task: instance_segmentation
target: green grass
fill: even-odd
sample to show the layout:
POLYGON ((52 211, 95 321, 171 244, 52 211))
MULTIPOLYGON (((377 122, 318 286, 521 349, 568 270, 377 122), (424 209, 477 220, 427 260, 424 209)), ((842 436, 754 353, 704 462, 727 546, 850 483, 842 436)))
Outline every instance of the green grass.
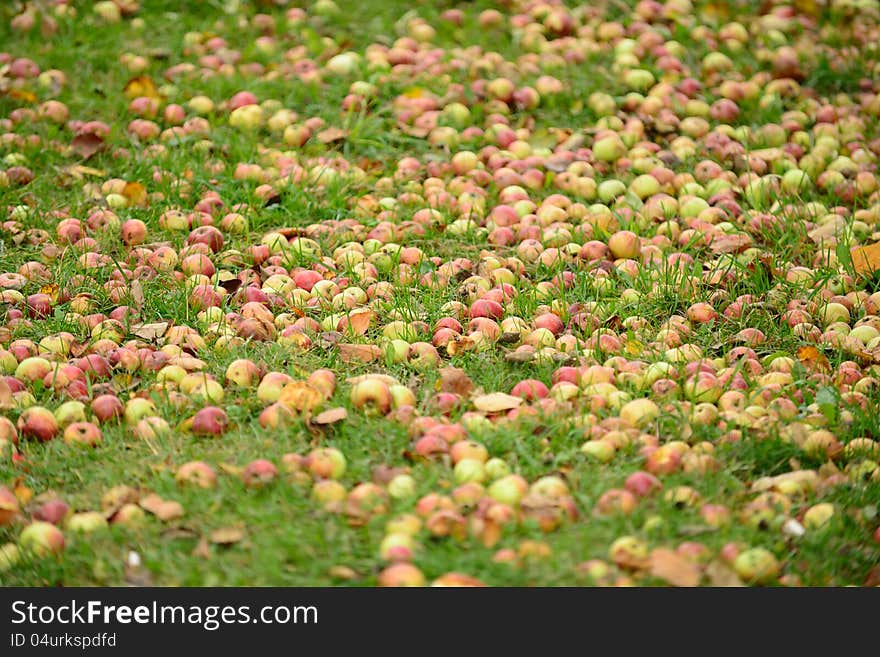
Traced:
MULTIPOLYGON (((469 85, 488 74, 485 60, 443 74, 404 75, 365 67, 350 76, 327 75, 321 84, 241 73, 163 77, 171 65, 199 62, 200 54, 184 46, 194 31, 221 37, 247 61, 282 71, 286 53, 300 48, 320 65, 339 49, 364 53, 370 44, 392 45, 407 32, 404 18, 422 17, 435 27, 445 63, 469 47, 493 54, 518 86, 533 85, 541 74, 556 76, 565 88, 533 110, 511 109, 509 125, 527 132, 535 149, 554 144, 551 128, 584 135, 588 147, 599 116, 587 105, 590 94, 599 90, 614 97, 622 121, 637 115, 622 109, 628 90, 613 65, 613 48, 601 42, 579 62, 558 61, 537 72, 522 68, 529 55, 508 25, 485 29, 476 20, 481 11, 520 3, 361 0, 355 11, 310 16, 298 26, 285 26, 284 11, 266 2, 204 2, 191 12, 168 0, 143 0, 136 18, 108 25, 93 14, 90 2, 73 2, 79 16, 60 18, 54 38, 11 30, 19 2, 0 5, 0 50, 64 72, 69 82, 52 97, 66 104, 73 119, 105 121, 111 128, 106 149, 85 161, 66 150, 71 131, 44 121, 21 121, 0 131, 36 140, 19 147, 9 137, 0 142, 0 171, 21 163, 35 174, 30 184, 0 186, 0 209, 27 206, 16 215, 20 231, 55 231, 57 209, 84 220, 106 201, 92 189, 113 178, 141 182, 153 195, 147 207, 119 209, 120 219, 138 218, 148 226, 148 241, 184 248, 188 233, 161 229, 158 218, 170 207, 189 210, 207 191, 217 192, 228 206, 247 204, 248 232, 225 236, 224 250, 244 251, 272 229, 312 227, 356 216, 356 204, 363 196, 396 197, 407 188, 394 174, 402 157, 446 163, 452 154, 398 128, 394 101, 409 90, 443 96, 452 84, 460 84, 474 124, 483 128, 489 110, 469 85), (119 59, 124 52, 147 55, 145 71, 169 101, 185 105, 194 95, 207 95, 218 105, 243 89, 348 132, 342 142, 288 147, 279 132, 236 130, 219 106, 209 116, 211 134, 167 140, 165 153, 153 155, 125 131, 132 116, 123 89, 135 74, 119 59), (323 185, 306 179, 281 186, 271 205, 257 197, 258 182, 234 178, 239 162, 273 166, 271 152, 299 158, 338 157, 367 169, 364 177, 323 185), (340 104, 356 78, 376 84, 378 91, 365 112, 343 112, 340 104), (261 52, 252 18, 261 11, 276 18, 276 52, 261 52), (461 27, 439 19, 452 6, 465 11, 461 27), (74 164, 98 170, 70 178, 74 164)), ((0 531, 0 545, 14 542, 40 500, 59 495, 76 511, 99 510, 106 492, 119 484, 181 503, 186 514, 166 523, 148 514, 138 527, 117 526, 87 535, 66 531, 67 549, 55 559, 29 556, 0 573, 2 585, 49 586, 121 585, 134 580, 124 567, 129 551, 139 553, 151 583, 162 586, 374 585, 387 562, 378 554, 387 522, 430 493, 451 495, 457 484, 448 461, 414 459, 410 424, 368 415, 350 404, 348 377, 377 372, 394 376, 415 394, 420 415, 439 415, 432 405, 440 377, 438 370, 387 361, 365 364, 345 362, 318 334, 309 350, 293 350, 268 340, 197 351, 205 370, 222 382, 228 364, 242 357, 301 380, 317 368, 331 368, 339 379, 335 394, 322 408, 346 407, 348 419, 323 429, 299 419, 278 430, 263 429, 256 420, 265 406, 253 390, 227 385, 222 403, 233 427, 220 438, 194 437, 182 425, 204 404, 184 397, 179 407, 159 389, 155 371, 115 372, 108 385, 124 400, 139 391, 150 395, 172 431, 153 440, 138 439, 124 422, 103 424, 103 445, 87 450, 57 439, 46 443, 21 441, 22 463, 0 458, 0 485, 18 488, 24 513, 0 531), (414 497, 389 500, 387 511, 361 522, 322 508, 311 497, 311 485, 286 472, 265 488, 247 488, 236 473, 251 460, 267 459, 281 467, 283 456, 320 447, 339 448, 349 466, 341 481, 348 490, 373 479, 377 466, 407 467, 417 483, 414 497), (174 479, 179 465, 202 460, 217 469, 218 485, 210 490, 181 486, 174 479), (244 537, 231 545, 210 543, 213 530, 240 527, 244 537), (353 569, 351 580, 333 574, 337 565, 353 569)), ((832 521, 796 540, 781 533, 781 513, 762 524, 750 522, 743 511, 759 495, 749 488, 755 480, 803 468, 832 467, 792 438, 791 423, 813 432, 824 422, 844 445, 861 436, 879 440, 876 391, 865 392, 866 408, 842 400, 836 381, 818 380, 800 364, 778 394, 797 403, 795 418, 751 420, 727 412, 707 426, 694 421, 681 391, 643 431, 662 443, 680 440, 714 447, 717 471, 663 474, 663 492, 641 501, 631 514, 596 512, 600 497, 646 463, 635 443, 621 448, 610 463, 597 463, 580 450, 590 426, 614 423, 615 406, 592 409, 583 397, 568 411, 473 428, 470 436, 529 482, 551 474, 565 479, 579 516, 545 532, 533 518, 506 525, 497 543, 485 546, 470 529, 478 514, 465 510, 468 529, 460 539, 420 532, 414 561, 429 581, 454 570, 495 585, 663 584, 646 572, 615 571, 607 580, 593 581, 577 568, 588 559, 610 560, 609 547, 619 536, 636 535, 654 549, 699 540, 715 561, 727 543, 771 549, 785 573, 809 585, 859 585, 880 556, 873 534, 880 497, 875 456, 838 458, 842 483, 793 496, 787 516, 798 517, 819 501, 835 504, 832 521), (730 525, 709 527, 697 506, 678 506, 663 495, 679 486, 692 487, 704 503, 726 505, 731 511, 730 525), (550 554, 506 563, 494 558, 500 549, 522 550, 527 541, 545 542, 550 554)), ((753 230, 746 222, 757 209, 738 196, 744 212, 734 229, 749 232, 755 250, 731 255, 716 253, 697 236, 673 248, 694 258, 690 265, 641 266, 635 277, 613 268, 606 288, 583 260, 573 256, 548 265, 526 260, 505 314, 530 322, 550 304, 581 344, 570 359, 600 365, 613 354, 583 349, 592 332, 567 324, 578 304, 598 303, 595 313, 632 349, 627 357, 647 363, 672 359, 656 335, 697 302, 713 302, 719 310, 742 295, 753 295, 739 316, 694 326, 686 339, 708 359, 724 359, 744 328, 759 328, 767 339, 753 347, 761 363, 781 354, 794 358, 806 342, 781 317, 789 301, 814 302, 832 287, 860 288, 844 279, 852 263, 814 265, 817 249, 801 211, 808 201, 859 210, 877 203, 876 196, 841 202, 835 190, 818 186, 796 194, 773 195, 775 225, 753 230), (779 272, 792 265, 816 269, 810 283, 791 283, 779 272), (727 283, 686 285, 714 267, 730 276, 727 283), (546 296, 541 285, 571 271, 572 285, 546 296), (633 301, 620 298, 624 289, 640 293, 633 301), (640 326, 624 329, 623 320, 636 317, 640 326)), ((189 301, 189 290, 167 273, 141 281, 144 299, 114 299, 106 284, 132 265, 129 250, 115 233, 93 235, 112 263, 85 273, 72 246, 49 258, 36 239, 20 241, 6 228, 0 231, 0 272, 15 272, 26 262, 44 260, 58 289, 92 294, 94 314, 140 303, 138 320, 208 329, 189 301)), ((815 112, 815 97, 840 103, 839 93, 858 103, 859 80, 871 77, 870 61, 838 57, 857 37, 845 32, 808 35, 822 46, 804 65, 803 93, 776 99, 743 101, 733 126, 753 129, 743 148, 763 148, 760 126, 781 122, 787 111, 815 112)), ((434 326, 453 301, 472 302, 460 279, 440 288, 396 280, 397 257, 379 279, 393 283, 394 298, 376 306, 378 322, 353 342, 375 343, 393 313, 434 326)), ((514 362, 506 357, 517 343, 444 356, 444 365, 463 368, 478 392, 508 392, 523 378, 551 383, 557 361, 514 362)), ((434 225, 398 242, 444 262, 467 257, 476 265, 518 256, 516 246, 492 247, 483 227, 458 238, 434 225)), ((69 331, 85 346, 92 341, 87 329, 69 318, 70 301, 60 301, 46 319, 9 323, 17 304, 0 304, 0 321, 11 326, 3 345, 69 331)), ((663 37, 686 46, 682 61, 696 78, 710 46, 681 21, 656 27, 663 37)), ((744 81, 773 67, 747 47, 720 47, 736 64, 731 76, 744 81)), ((660 222, 627 216, 642 206, 629 195, 614 205, 620 226, 652 239, 660 222)), ((675 174, 689 173, 704 158, 743 174, 740 166, 697 141, 697 153, 672 165, 675 174)), ((628 2, 595 3, 594 30, 604 20, 631 21, 628 2)), ((560 189, 556 176, 528 194, 535 203, 560 192, 587 206, 597 202, 560 189)), ((0 120, 34 104, 0 88, 0 120)), ((55 409, 64 395, 36 382, 30 389, 34 403, 55 409)), ((323 234, 315 237, 325 257, 360 236, 323 234)), ((627 399, 650 396, 650 387, 620 376, 617 386, 627 399)), ((635 173, 597 166, 596 181, 618 178, 628 185, 635 173)), ((823 350, 833 368, 858 357, 830 345, 823 350)), ((448 421, 467 423, 474 408, 466 400, 449 413, 448 421)), ((865 113, 859 141, 876 139, 876 117, 865 113)), ((645 138, 668 150, 676 137, 654 133, 649 124, 645 138)), ((394 222, 408 221, 423 205, 398 205, 394 222)), ((721 97, 717 85, 708 83, 700 98, 710 105, 721 97)), ((25 87, 42 103, 51 92, 32 80, 25 87)), ((487 210, 500 202, 494 181, 485 187, 487 210)), ((742 21, 759 32, 750 3, 742 3, 742 21)), ((317 305, 300 311, 320 322, 331 310, 317 305)), ((849 225, 837 256, 860 240, 849 225)), ((761 387, 760 375, 741 370, 753 394, 761 387)), ((756 43, 773 49, 775 35, 759 34, 756 43)), ((374 213, 358 219, 369 230, 380 221, 374 213)), ((436 262, 421 261, 418 276, 438 269, 436 262)), ((487 144, 477 137, 460 147, 478 151, 487 144)), ((43 283, 29 281, 22 294, 39 293, 43 283)), ((240 300, 226 299, 225 311, 239 311, 240 300)), ((683 383, 686 365, 677 362, 674 375, 683 383)), ((643 66, 662 77, 653 56, 643 66)), ((869 358, 862 374, 877 376, 869 358)), ((15 422, 22 409, 3 411, 15 422)), ((852 326, 867 313, 853 310, 852 326)), ((444 208, 444 223, 458 217, 444 208)), ((337 273, 355 278, 352 266, 337 273)))

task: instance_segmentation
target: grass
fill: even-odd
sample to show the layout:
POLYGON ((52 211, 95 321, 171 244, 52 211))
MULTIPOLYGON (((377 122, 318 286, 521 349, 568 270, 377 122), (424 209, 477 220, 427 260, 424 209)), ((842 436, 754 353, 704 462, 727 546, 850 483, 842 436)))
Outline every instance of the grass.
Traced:
MULTIPOLYGON (((50 144, 70 142, 70 131, 43 121, 22 121, 0 131, 37 138, 30 144, 0 141, 1 171, 21 161, 35 176, 28 185, 0 186, 0 208, 17 208, 21 230, 54 232, 56 209, 84 219, 105 200, 91 188, 113 178, 142 182, 154 196, 148 206, 121 209, 119 216, 143 220, 153 241, 184 248, 188 233, 161 229, 158 218, 171 206, 188 211, 209 190, 231 205, 247 204, 248 231, 240 235, 225 234, 224 250, 245 251, 268 231, 284 227, 306 229, 355 216, 355 203, 365 194, 393 198, 405 189, 394 173, 403 157, 446 163, 451 153, 398 129, 394 101, 404 93, 443 95, 451 83, 460 85, 476 126, 490 113, 470 87, 481 66, 412 78, 377 69, 360 71, 378 90, 367 112, 340 110, 354 76, 328 76, 322 84, 241 73, 163 77, 173 64, 198 63, 200 55, 184 46, 196 31, 222 37, 247 62, 260 62, 268 71, 282 69, 285 53, 299 48, 321 63, 338 50, 364 51, 371 44, 393 45, 407 30, 402 17, 421 16, 438 29, 435 40, 448 62, 457 49, 478 48, 508 63, 518 87, 549 73, 563 82, 564 90, 532 111, 512 110, 509 124, 528 133, 537 148, 553 143, 551 128, 589 134, 599 119, 586 101, 595 90, 611 94, 621 107, 628 90, 614 70, 611 45, 602 43, 581 62, 561 61, 546 70, 516 73, 526 54, 510 28, 480 28, 478 12, 511 3, 397 2, 362 0, 356 12, 309 16, 302 24, 285 28, 283 11, 265 2, 204 2, 196 13, 168 0, 143 0, 137 16, 111 25, 96 17, 87 2, 74 2, 78 17, 60 19, 53 39, 10 29, 20 3, 0 5, 0 49, 65 73, 68 82, 54 97, 68 106, 71 118, 105 121, 111 129, 105 150, 86 160, 50 144), (343 142, 288 147, 277 132, 235 130, 219 107, 210 115, 209 146, 193 135, 167 142, 167 151, 154 157, 124 129, 132 117, 123 90, 134 74, 119 58, 124 52, 149 55, 144 72, 173 103, 204 94, 218 104, 244 89, 348 132, 343 142), (270 205, 257 196, 258 182, 234 177, 239 162, 273 166, 270 150, 299 158, 340 157, 367 170, 365 177, 324 185, 305 180, 283 186, 270 205), (276 52, 260 51, 252 18, 260 11, 276 18, 276 52), (440 13, 454 6, 466 12, 461 27, 439 19, 440 13)), ((387 563, 378 554, 389 518, 413 511, 416 499, 431 493, 451 495, 457 484, 448 462, 413 460, 410 425, 364 414, 350 404, 348 377, 379 371, 395 377, 415 393, 419 413, 430 416, 439 372, 388 361, 371 364, 346 363, 316 335, 311 349, 293 350, 269 341, 198 350, 205 371, 222 381, 228 364, 243 357, 300 380, 319 367, 334 370, 340 383, 326 407, 346 407, 348 419, 322 429, 300 419, 280 429, 263 429, 256 420, 265 406, 252 390, 227 385, 223 402, 233 428, 218 438, 194 437, 181 426, 202 404, 196 399, 177 404, 159 389, 155 372, 115 373, 109 384, 123 400, 139 391, 149 395, 172 431, 151 440, 139 439, 126 424, 103 424, 103 445, 89 450, 61 441, 20 443, 23 462, 0 458, 0 484, 16 489, 28 516, 39 500, 59 495, 76 511, 101 509, 106 492, 119 484, 180 502, 186 514, 167 523, 148 514, 140 525, 80 534, 66 531, 67 547, 59 558, 24 556, 16 566, 0 571, 2 585, 49 586, 118 585, 140 581, 125 567, 129 552, 140 554, 148 582, 161 586, 322 585, 374 586, 387 563), (346 489, 373 480, 377 466, 408 467, 417 485, 413 497, 388 500, 388 510, 362 522, 321 508, 312 498, 311 485, 285 473, 265 488, 246 488, 237 472, 250 461, 265 458, 280 466, 285 454, 305 454, 317 446, 338 448, 347 458, 346 489), (194 459, 210 463, 219 473, 216 489, 181 487, 175 480, 176 468, 194 459), (241 528, 242 539, 228 544, 210 542, 212 531, 241 528)), ((704 426, 692 421, 680 395, 646 431, 663 444, 680 439, 714 444, 718 469, 663 475, 664 492, 690 486, 704 503, 724 504, 733 512, 730 525, 710 527, 695 506, 678 505, 661 494, 641 501, 631 514, 595 512, 604 492, 622 485, 645 462, 636 445, 623 446, 610 463, 599 463, 582 452, 586 427, 617 416, 614 406, 590 413, 585 403, 562 415, 540 414, 514 422, 474 427, 470 436, 529 482, 551 475, 565 479, 580 516, 547 532, 532 520, 506 525, 498 542, 487 546, 469 528, 460 539, 420 532, 414 561, 429 581, 451 571, 470 574, 491 585, 663 584, 647 572, 616 571, 608 581, 594 581, 577 566, 590 559, 609 560, 609 546, 620 536, 637 535, 653 548, 700 541, 713 561, 728 543, 769 548, 779 560, 782 572, 808 585, 860 585, 880 554, 872 537, 880 495, 877 479, 858 475, 859 458, 837 461, 845 482, 792 497, 788 516, 797 517, 818 502, 831 502, 837 511, 829 524, 794 540, 780 531, 781 515, 764 524, 750 522, 745 510, 754 499, 753 480, 798 469, 830 467, 785 434, 789 422, 812 429, 821 390, 833 390, 837 405, 826 426, 845 444, 860 436, 880 439, 876 418, 877 392, 866 393, 866 409, 844 402, 833 382, 817 381, 800 365, 782 395, 797 400, 797 417, 748 424, 729 416, 704 426), (495 558, 501 548, 520 552, 514 565, 495 558), (548 547, 545 556, 527 556, 532 541, 548 547), (738 442, 724 440, 734 428, 743 434, 738 442)), ((760 328, 767 340, 754 347, 758 357, 795 354, 806 343, 780 317, 788 301, 811 301, 846 272, 832 264, 815 267, 815 278, 807 286, 784 281, 773 269, 813 265, 818 246, 809 241, 803 215, 773 208, 776 224, 751 234, 756 252, 719 257, 696 237, 678 248, 693 258, 692 267, 641 267, 636 277, 613 269, 607 289, 576 257, 549 265, 528 261, 506 312, 529 322, 551 302, 567 324, 574 304, 596 303, 607 328, 632 316, 644 320, 636 330, 616 329, 647 363, 667 358, 653 341, 672 315, 686 316, 693 303, 752 295, 741 316, 694 327, 688 339, 707 358, 724 359, 743 328, 760 328), (733 279, 728 285, 686 285, 688 276, 700 279, 708 266, 718 266, 733 279), (571 271, 573 284, 547 299, 540 285, 571 271), (633 302, 619 298, 625 289, 641 293, 633 302)), ((444 365, 463 368, 477 390, 509 392, 522 378, 550 383, 558 362, 513 362, 504 357, 517 345, 496 344, 444 358, 444 365)), ((434 326, 453 301, 473 301, 455 280, 443 288, 395 281, 393 269, 380 274, 395 287, 375 327, 354 341, 375 343, 392 312, 434 326)), ((845 34, 826 39, 801 86, 826 99, 856 92, 870 72, 862 60, 839 63, 838 50, 851 45, 845 34)), ((184 286, 167 274, 143 280, 139 321, 184 325, 206 332, 184 286)), ((490 246, 482 229, 457 238, 435 226, 400 242, 442 261, 516 257, 516 248, 490 246)), ((94 313, 110 313, 117 305, 139 303, 129 295, 115 300, 107 286, 130 263, 129 250, 115 234, 95 235, 112 264, 88 271, 94 313)), ((90 335, 68 315, 69 302, 60 302, 49 316, 29 324, 13 323, 7 340, 33 340, 67 330, 88 344, 90 335)), ((743 101, 735 127, 778 123, 789 110, 811 111, 802 94, 765 101, 743 101)), ((47 260, 35 231, 22 243, 0 230, 0 272, 15 272, 26 262, 47 260)), ((697 74, 710 46, 679 22, 658 29, 687 48, 682 61, 697 74)), ((63 291, 85 273, 72 247, 46 261, 54 283, 63 291)), ((772 68, 765 60, 723 45, 741 80, 772 68)), ((840 204, 834 191, 817 186, 772 202, 840 204)), ((38 383, 31 387, 33 403, 55 409, 64 396, 38 383)), ((0 93, 0 120, 34 104, 13 94, 0 93)), ((703 147, 673 167, 684 174, 705 158, 733 166, 703 147)), ((564 192, 549 176, 546 185, 528 191, 534 202, 564 192)), ((323 235, 315 238, 326 256, 352 239, 323 235)), ((627 398, 649 395, 649 388, 621 378, 618 387, 627 398)), ((608 2, 602 20, 626 18, 629 2, 608 2)), ((621 225, 651 239, 656 230, 619 213, 621 225)), ((25 521, 0 527, 0 544, 15 542, 25 521)), ((612 355, 578 348, 572 357, 603 363, 612 355)), ((854 355, 831 347, 824 351, 834 369, 854 355)), ((631 181, 631 171, 608 169, 595 178, 631 181)), ((467 422, 470 406, 463 404, 449 412, 449 422, 467 422)), ((395 222, 410 220, 420 205, 399 205, 395 222)), ((498 188, 485 186, 487 209, 498 203, 498 188)), ((648 138, 667 150, 675 138, 651 133, 648 138)), ((304 313, 320 322, 329 311, 316 305, 304 313)), ((43 102, 50 92, 32 81, 27 87, 43 102)), ((710 84, 701 98, 711 104, 721 96, 710 84)), ((868 117, 864 138, 876 133, 876 117, 868 117)), ((761 375, 743 371, 753 393, 761 375)), ((877 201, 859 197, 849 205, 856 210, 877 201)), ((422 261, 419 275, 438 269, 437 262, 422 261)), ((375 213, 360 220, 369 230, 380 221, 375 213)), ((571 333, 584 342, 592 333, 573 326, 571 333)), ((0 316, 7 323, 14 304, 3 304, 0 316)), ((33 281, 22 292, 37 293, 42 285, 33 281)), ((485 144, 476 139, 463 145, 476 151, 485 144)), ((747 218, 755 210, 740 198, 747 218)), ((645 59, 658 80, 663 72, 645 59)))

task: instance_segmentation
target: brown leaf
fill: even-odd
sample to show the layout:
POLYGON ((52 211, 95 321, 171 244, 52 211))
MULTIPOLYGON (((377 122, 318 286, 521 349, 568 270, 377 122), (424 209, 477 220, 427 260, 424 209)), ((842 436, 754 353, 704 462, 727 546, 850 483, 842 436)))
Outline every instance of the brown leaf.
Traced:
POLYGON ((711 585, 715 587, 740 587, 745 586, 735 572, 723 563, 718 561, 714 561, 709 563, 705 570, 711 585))
POLYGON ((340 320, 337 326, 337 330, 344 333, 351 333, 355 335, 364 335, 378 315, 374 311, 367 309, 358 309, 352 311, 340 320))
POLYGON ((329 409, 319 414, 312 419, 312 423, 318 425, 328 425, 347 419, 347 412, 345 408, 337 407, 338 408, 329 409))
POLYGON ((211 558, 211 554, 209 544, 207 540, 203 536, 198 542, 196 546, 192 552, 192 556, 198 557, 202 559, 207 560, 211 558))
POLYGON ((86 160, 105 148, 105 143, 103 138, 93 133, 85 133, 75 136, 71 143, 71 145, 76 153, 86 160))
POLYGON ((139 504, 144 510, 155 514, 159 507, 163 502, 162 498, 159 495, 152 493, 140 499, 139 504))
POLYGON ((739 253, 751 246, 753 242, 752 238, 748 235, 739 233, 741 234, 724 234, 714 236, 711 240, 710 249, 714 254, 735 253, 739 253))
POLYGON ((9 385, 4 380, 0 379, 0 410, 7 410, 15 407, 15 403, 11 389, 9 385))
POLYGON ((185 512, 183 507, 179 502, 173 501, 164 501, 158 508, 154 515, 164 522, 166 522, 183 516, 185 512))
POLYGON ((876 243, 865 247, 853 247, 850 251, 850 255, 855 269, 857 273, 867 276, 871 276, 875 270, 880 269, 880 243, 876 243))
POLYGON ((828 359, 820 352, 818 348, 812 345, 806 345, 797 349, 797 358, 805 368, 811 371, 819 370, 817 371, 830 372, 831 367, 828 359))
POLYGON ((168 328, 170 322, 159 322, 157 323, 150 323, 134 325, 131 329, 131 333, 137 337, 146 340, 155 340, 164 336, 168 328))
POLYGON ((316 388, 310 384, 304 381, 295 381, 288 384, 283 388, 277 402, 288 408, 301 412, 306 411, 310 411, 315 408, 323 402, 323 394, 316 388))
POLYGON ((145 297, 142 285, 140 281, 135 279, 130 282, 129 288, 131 299, 134 306, 137 310, 143 309, 145 302, 145 297))
POLYGON ((438 391, 454 393, 463 396, 468 396, 473 388, 473 383, 462 368, 446 367, 440 370, 441 379, 437 384, 438 391))
POLYGON ((650 563, 650 571, 652 575, 674 586, 685 587, 694 587, 698 585, 700 580, 700 570, 694 563, 685 559, 667 548, 657 548, 651 552, 649 559, 650 563))
POLYGON ((325 144, 344 140, 348 135, 348 131, 335 127, 330 127, 316 134, 316 138, 320 143, 325 144))
POLYGON ((339 565, 331 567, 328 572, 330 576, 336 579, 345 580, 349 581, 358 579, 360 576, 356 571, 347 566, 339 565))
POLYGON ((230 545, 239 542, 244 538, 246 534, 243 528, 239 527, 227 527, 212 531, 209 537, 211 543, 225 545, 230 545))
POLYGON ((512 396, 505 393, 497 392, 478 396, 473 399, 474 406, 477 410, 491 413, 509 410, 519 407, 523 401, 521 398, 512 396))
POLYGON ((379 360, 383 357, 383 353, 382 349, 375 345, 343 343, 339 343, 337 347, 339 351, 340 358, 345 362, 370 362, 379 360))
POLYGON ((536 358, 535 353, 526 351, 513 351, 505 354, 505 361, 509 362, 518 363, 530 362, 536 358))
POLYGON ((129 206, 146 207, 148 199, 146 189, 141 183, 135 182, 128 182, 123 189, 122 194, 129 202, 129 206))
POLYGON ((243 468, 229 463, 221 463, 219 466, 220 470, 221 470, 227 474, 237 477, 241 475, 243 468))
POLYGON ((131 99, 139 97, 148 97, 157 100, 163 100, 163 96, 159 93, 155 84, 149 76, 143 75, 129 79, 124 88, 124 94, 127 98, 131 99))

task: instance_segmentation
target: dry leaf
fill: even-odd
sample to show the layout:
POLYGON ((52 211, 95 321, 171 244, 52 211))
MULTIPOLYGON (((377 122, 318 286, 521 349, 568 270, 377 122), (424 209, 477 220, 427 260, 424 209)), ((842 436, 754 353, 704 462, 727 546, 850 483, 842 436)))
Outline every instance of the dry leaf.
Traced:
POLYGON ((830 372, 831 367, 827 358, 813 345, 809 345, 798 348, 797 353, 797 357, 800 363, 807 369, 812 371, 817 370, 826 372, 830 372))
POLYGON ((0 410, 6 410, 14 408, 16 406, 10 386, 4 380, 0 379, 0 410))
POLYGON ((140 75, 129 80, 124 87, 124 94, 127 98, 131 99, 139 97, 147 97, 162 101, 163 99, 155 84, 149 76, 144 75, 140 75))
POLYGON ((133 304, 136 309, 139 310, 143 309, 145 302, 145 297, 142 285, 139 280, 136 279, 131 281, 129 286, 130 296, 133 304))
POLYGON ((246 536, 244 529, 239 527, 227 527, 212 531, 209 538, 211 543, 225 545, 230 545, 241 541, 246 536))
POLYGON ((705 569, 711 585, 715 587, 740 587, 745 586, 734 571, 724 564, 718 561, 712 561, 705 569))
POLYGON ((173 501, 164 501, 154 514, 161 520, 166 522, 184 516, 184 508, 179 502, 173 501))
POLYGON ((321 425, 326 425, 335 423, 347 419, 347 412, 345 408, 337 407, 338 408, 329 409, 319 414, 312 419, 312 424, 321 425))
POLYGON ((163 502, 162 498, 154 493, 145 496, 139 501, 139 505, 145 510, 151 513, 155 513, 155 512, 163 502))
POLYGON ((440 370, 441 379, 437 384, 437 391, 454 393, 463 396, 468 396, 473 388, 473 383, 462 368, 446 367, 440 370))
POLYGON ((192 556, 198 557, 206 560, 211 558, 211 554, 209 544, 207 540, 203 536, 198 542, 196 546, 192 552, 192 556))
POLYGON ((48 295, 52 299, 53 303, 57 303, 58 299, 59 291, 59 286, 54 283, 43 285, 40 289, 40 293, 48 295))
POLYGON ((533 352, 521 351, 514 351, 506 354, 504 358, 507 362, 520 363, 529 362, 535 359, 537 355, 533 352))
POLYGON ((370 309, 359 309, 352 311, 340 320, 337 326, 337 330, 344 333, 349 332, 355 335, 364 335, 378 315, 370 309))
POLYGON ((379 360, 383 357, 383 353, 382 349, 375 345, 340 343, 337 346, 340 357, 344 362, 370 362, 379 360))
POLYGON ((148 199, 146 189, 141 183, 135 182, 128 182, 123 189, 122 194, 128 201, 130 206, 146 207, 148 199))
POLYGON ((219 468, 225 473, 231 475, 235 477, 239 477, 243 469, 240 467, 233 464, 225 463, 220 463, 219 468))
POLYGON ((523 401, 521 398, 499 392, 478 396, 473 399, 473 403, 475 408, 480 411, 492 413, 510 410, 519 407, 523 401))
POLYGON ((680 556, 673 551, 666 548, 657 548, 651 552, 649 559, 650 563, 650 571, 652 575, 674 586, 685 587, 694 587, 698 585, 700 580, 700 570, 695 564, 680 556))
POLYGON ((360 577, 356 571, 347 566, 338 565, 330 568, 328 572, 329 575, 334 578, 344 580, 354 580, 360 577))
POLYGON ((88 159, 98 152, 105 148, 105 143, 103 138, 98 135, 91 133, 85 133, 75 136, 71 143, 74 151, 84 159, 88 159))
POLYGON ((325 144, 344 140, 348 135, 348 131, 335 127, 330 127, 316 134, 316 138, 320 143, 325 144))
POLYGON ((714 254, 739 253, 752 246, 753 242, 752 238, 748 235, 744 234, 724 234, 714 236, 711 240, 710 245, 710 249, 714 254))
POLYGON ((880 269, 880 242, 866 247, 853 247, 850 251, 850 255, 855 269, 857 273, 868 276, 872 275, 874 271, 880 269))
POLYGON ((169 322, 159 322, 157 323, 150 323, 134 325, 131 329, 131 333, 136 336, 144 340, 155 340, 164 336, 169 326, 169 322))
POLYGON ((376 373, 372 373, 349 378, 345 381, 353 386, 366 380, 375 379, 381 381, 389 386, 394 385, 398 385, 401 383, 395 378, 386 374, 376 373))
POLYGON ((315 408, 323 402, 323 394, 316 388, 310 384, 304 381, 295 381, 288 384, 283 388, 277 402, 292 410, 301 411, 310 411, 315 408))

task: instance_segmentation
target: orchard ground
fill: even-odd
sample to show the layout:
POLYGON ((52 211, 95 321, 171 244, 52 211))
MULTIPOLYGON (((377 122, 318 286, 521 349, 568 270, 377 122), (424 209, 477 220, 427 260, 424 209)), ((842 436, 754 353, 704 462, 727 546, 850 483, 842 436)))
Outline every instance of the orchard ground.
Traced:
POLYGON ((212 2, 186 13, 167 0, 45 1, 0 6, 0 408, 0 583, 26 586, 154 585, 876 585, 880 580, 880 424, 880 292, 858 247, 880 242, 878 4, 875 0, 763 2, 391 2, 212 2))

